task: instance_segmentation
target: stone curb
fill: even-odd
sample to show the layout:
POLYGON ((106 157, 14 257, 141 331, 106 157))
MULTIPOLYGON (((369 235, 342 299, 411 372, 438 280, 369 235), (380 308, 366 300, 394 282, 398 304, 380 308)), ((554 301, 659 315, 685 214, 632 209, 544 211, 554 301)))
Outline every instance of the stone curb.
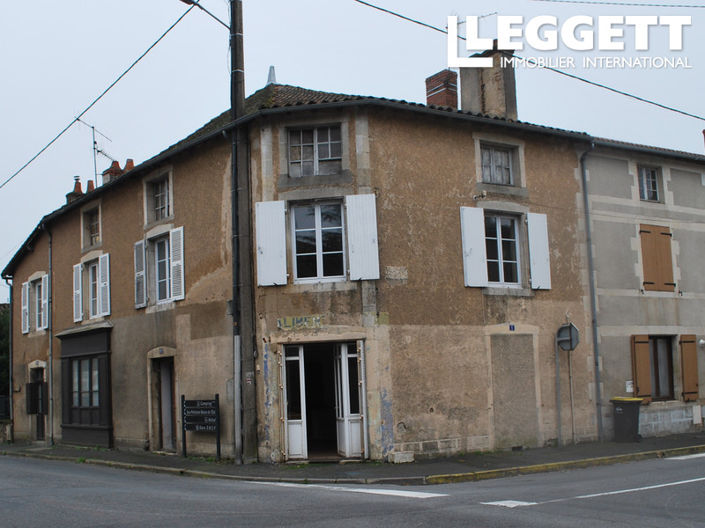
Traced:
POLYGON ((658 458, 665 458, 705 452, 705 445, 685 447, 575 460, 454 474, 441 474, 424 476, 398 477, 346 478, 266 477, 235 475, 182 468, 133 463, 99 459, 12 451, 0 451, 0 455, 89 464, 122 469, 143 471, 201 478, 214 478, 237 481, 304 484, 427 485, 433 485, 485 480, 528 474, 567 470, 658 458))
POLYGON ((558 471, 614 464, 658 458, 665 458, 705 452, 705 445, 692 446, 609 456, 565 461, 526 466, 522 466, 465 473, 440 475, 430 475, 425 478, 425 484, 442 484, 493 479, 528 474, 558 471))

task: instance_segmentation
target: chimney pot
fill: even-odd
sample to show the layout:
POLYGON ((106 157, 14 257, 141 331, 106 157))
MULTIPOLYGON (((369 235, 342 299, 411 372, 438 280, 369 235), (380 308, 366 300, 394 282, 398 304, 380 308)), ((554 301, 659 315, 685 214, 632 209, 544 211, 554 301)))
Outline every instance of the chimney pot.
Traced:
POLYGON ((119 163, 117 161, 113 161, 108 169, 102 173, 103 179, 103 184, 106 184, 122 175, 124 171, 120 167, 119 163))
POLYGON ((87 183, 87 185, 86 194, 87 194, 95 190, 94 181, 91 179, 89 179, 87 183))
POLYGON ((80 179, 80 176, 74 176, 74 187, 72 191, 66 194, 66 202, 67 204, 71 203, 79 198, 83 195, 80 179))
POLYGON ((453 70, 445 69, 427 78, 425 82, 426 88, 427 104, 448 107, 455 109, 458 107, 457 86, 457 75, 453 70))
POLYGON ((134 167, 134 160, 130 158, 129 157, 126 161, 123 173, 125 173, 133 169, 134 167))

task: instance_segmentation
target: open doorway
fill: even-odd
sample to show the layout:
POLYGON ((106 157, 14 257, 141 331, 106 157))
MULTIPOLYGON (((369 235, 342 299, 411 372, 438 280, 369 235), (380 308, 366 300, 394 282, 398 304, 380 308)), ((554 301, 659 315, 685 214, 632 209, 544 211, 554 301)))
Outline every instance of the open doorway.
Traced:
POLYGON ((157 449, 164 451, 175 451, 176 447, 175 430, 175 410, 174 387, 174 362, 173 357, 164 357, 166 358, 153 359, 152 368, 154 409, 157 420, 158 430, 157 440, 158 442, 157 449))
POLYGON ((364 433, 361 398, 364 392, 361 381, 361 355, 355 342, 339 343, 317 343, 285 346, 282 377, 284 381, 285 417, 288 458, 298 459, 321 460, 336 458, 350 458, 363 456, 364 433))

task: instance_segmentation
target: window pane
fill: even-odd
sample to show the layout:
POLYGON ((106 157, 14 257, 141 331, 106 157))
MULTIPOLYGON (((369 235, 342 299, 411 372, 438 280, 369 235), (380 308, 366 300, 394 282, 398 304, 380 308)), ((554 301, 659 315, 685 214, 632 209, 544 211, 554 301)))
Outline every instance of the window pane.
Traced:
POLYGON ((300 145, 301 141, 301 131, 299 130, 291 130, 289 134, 289 141, 291 146, 298 145, 300 145))
POLYGON ((341 140, 341 134, 339 125, 334 127, 330 127, 330 139, 331 141, 340 142, 341 140))
POLYGON ((313 161, 304 161, 302 164, 301 171, 301 175, 304 176, 312 176, 314 173, 314 165, 313 161))
POLYGON ((504 262, 503 266, 504 276, 504 283, 514 283, 518 282, 517 267, 516 263, 508 262, 504 262))
POLYGON ((321 127, 317 129, 317 139, 319 143, 327 143, 329 139, 329 128, 327 127, 321 127))
POLYGON ((315 230, 307 230, 305 231, 296 231, 296 251, 297 255, 304 254, 316 254, 316 249, 315 230))
POLYGON ((319 170, 318 175, 324 176, 327 175, 331 175, 339 173, 341 170, 341 162, 339 158, 335 160, 321 161, 319 163, 319 170))
POLYGON ((81 407, 86 407, 90 406, 90 360, 85 359, 80 361, 81 365, 80 381, 81 389, 81 407))
POLYGON ((316 255, 307 255, 305 256, 297 256, 296 260, 297 264, 297 272, 296 274, 297 278, 306 278, 317 277, 316 255))
POLYGON ((301 159, 301 147, 295 146, 294 146, 290 148, 290 161, 300 161, 301 159))
POLYGON ((301 167, 300 163, 293 163, 291 164, 290 165, 290 176, 293 177, 301 177, 301 167))
POLYGON ((302 143, 305 144, 313 144, 313 129, 306 129, 302 131, 302 143))
POLYGON ((321 225, 323 228, 330 227, 338 227, 342 226, 342 221, 341 208, 339 204, 335 204, 331 205, 320 205, 321 217, 321 225))
POLYGON ((486 253, 487 259, 492 260, 498 260, 499 256, 498 255, 498 250, 497 243, 496 239, 486 239, 486 253))
POLYGON ((99 361, 97 358, 92 360, 92 405, 97 407, 99 404, 99 370, 98 365, 99 361))
POLYGON ((300 376, 299 373, 299 360, 290 360, 286 362, 287 409, 287 419, 292 420, 302 419, 301 410, 300 376))
POLYGON ((335 142, 330 145, 331 151, 330 157, 333 158, 341 158, 341 143, 339 142, 335 142))
POLYGON ((72 363, 72 404, 75 408, 79 406, 79 392, 80 388, 79 383, 79 372, 80 362, 75 359, 72 363))
POLYGON ((294 207, 295 229, 311 229, 315 228, 315 210, 313 206, 294 207))
POLYGON ((497 238, 496 217, 489 216, 485 218, 485 230, 487 238, 497 238))
MULTIPOLYGON (((358 380, 357 357, 348 357, 348 370, 349 390, 350 414, 359 414, 359 387, 358 380)), ((355 345, 349 344, 349 348, 355 345)))
POLYGON ((322 232, 322 251, 327 252, 342 251, 342 229, 329 229, 322 232))
POLYGON ((329 158, 329 145, 327 144, 319 144, 318 149, 319 160, 320 159, 324 159, 329 158))
POLYGON ((514 231, 514 220, 509 218, 500 218, 501 231, 501 235, 503 240, 510 239, 514 239, 515 236, 514 231))
POLYGON ((517 258, 516 257, 516 246, 514 241, 502 241, 502 256, 504 261, 512 261, 516 262, 517 258))
POLYGON ((313 146, 303 146, 301 152, 301 159, 304 160, 313 160, 314 158, 314 151, 313 146))
POLYGON ((500 282, 499 267, 499 263, 496 261, 487 261, 488 277, 489 282, 500 282))
POLYGON ((343 253, 332 253, 330 254, 323 254, 323 276, 340 276, 344 275, 343 264, 343 253))

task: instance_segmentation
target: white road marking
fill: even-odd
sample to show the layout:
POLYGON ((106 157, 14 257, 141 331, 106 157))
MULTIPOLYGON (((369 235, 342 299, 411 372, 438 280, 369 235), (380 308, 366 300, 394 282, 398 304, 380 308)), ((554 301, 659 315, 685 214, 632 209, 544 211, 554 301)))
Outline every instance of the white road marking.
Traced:
POLYGON ((538 503, 530 502, 517 501, 509 500, 504 501, 484 502, 480 504, 486 505, 490 505, 511 508, 519 507, 536 505, 538 503))
POLYGON ((539 502, 528 502, 508 500, 492 502, 486 502, 481 504, 506 507, 510 508, 548 504, 573 500, 587 499, 608 496, 632 493, 682 485, 705 481, 705 477, 698 478, 661 484, 636 488, 597 493, 550 500, 539 502))
POLYGON ((698 453, 700 454, 696 454, 681 456, 671 457, 667 457, 666 460, 688 460, 697 458, 701 458, 705 457, 705 453, 698 453))
POLYGON ((340 486, 308 484, 302 484, 279 482, 261 482, 260 484, 282 487, 303 488, 301 489, 314 488, 331 491, 369 494, 399 497, 405 498, 426 499, 431 498, 446 497, 447 494, 420 492, 403 490, 389 489, 363 488, 352 488, 340 486))

